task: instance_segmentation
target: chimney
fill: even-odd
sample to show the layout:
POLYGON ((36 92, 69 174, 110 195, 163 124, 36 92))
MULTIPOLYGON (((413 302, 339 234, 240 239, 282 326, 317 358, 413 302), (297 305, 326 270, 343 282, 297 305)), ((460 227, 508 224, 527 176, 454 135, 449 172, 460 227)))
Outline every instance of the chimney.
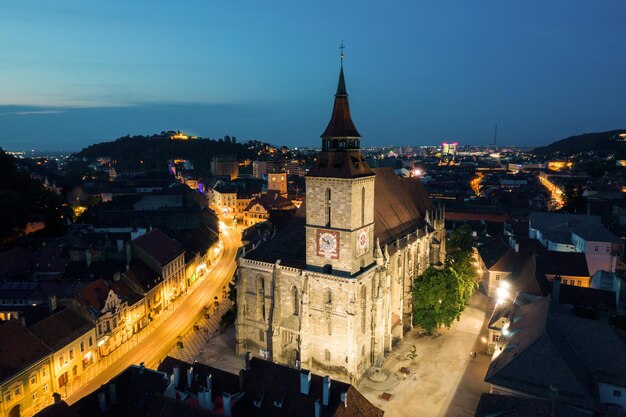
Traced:
POLYGON ((180 368, 177 366, 173 368, 174 376, 174 386, 177 387, 178 387, 180 380, 180 368))
POLYGON ((61 394, 55 392, 54 394, 53 392, 53 400, 55 404, 58 403, 60 403, 62 400, 61 394))
POLYGON ((314 406, 315 408, 315 417, 321 417, 321 404, 319 399, 317 399, 314 406))
POLYGON ((99 409, 103 414, 106 410, 106 400, 105 393, 104 391, 100 391, 98 394, 98 403, 99 409))
POLYGON ((245 362, 245 370, 248 371, 250 370, 250 364, 251 354, 249 351, 245 353, 245 358, 244 356, 245 362))
POLYGON ((145 363, 143 362, 141 362, 140 365, 139 373, 142 374, 144 373, 145 367, 145 363))
POLYGON ((246 378, 246 371, 245 369, 241 369, 239 372, 239 391, 242 392, 243 392, 243 390, 246 378))
POLYGON ((344 407, 347 407, 347 392, 343 392, 342 394, 341 392, 341 402, 343 403, 344 407))
POLYGON ((48 297, 48 299, 49 313, 52 314, 57 308, 57 299, 56 295, 52 295, 48 297))
POLYGON ((113 280, 116 282, 120 280, 120 273, 119 271, 115 271, 113 276, 113 280))
POLYGON ((552 383, 549 387, 549 397, 553 399, 557 399, 559 396, 559 388, 557 384, 552 383))
POLYGON ((131 254, 132 254, 131 250, 131 246, 130 242, 126 242, 125 247, 126 263, 129 264, 130 264, 132 258, 131 254))
POLYGON ((112 404, 116 404, 117 402, 116 390, 116 386, 115 383, 111 383, 110 385, 109 383, 109 395, 110 401, 112 404))
POLYGON ((516 253, 519 253, 519 243, 517 242, 514 243, 514 248, 516 253))
POLYGON ((212 389, 213 382, 212 375, 210 374, 206 377, 207 383, 207 389, 210 390, 212 389))
POLYGON ((310 388, 311 384, 311 372, 309 371, 304 371, 300 373, 300 390, 301 394, 308 395, 309 395, 310 388))
POLYGON ((223 412, 225 417, 232 417, 232 412, 231 395, 224 392, 223 397, 223 412))
POLYGON ((328 406, 329 405, 330 395, 331 381, 330 376, 326 375, 323 380, 323 394, 322 401, 324 406, 328 406))
POLYGON ((561 278, 558 274, 557 276, 555 276, 553 280, 552 293, 552 300, 559 303, 560 297, 561 282, 561 278))
POLYGON ((193 379, 193 366, 187 370, 187 389, 190 390, 192 385, 193 379))

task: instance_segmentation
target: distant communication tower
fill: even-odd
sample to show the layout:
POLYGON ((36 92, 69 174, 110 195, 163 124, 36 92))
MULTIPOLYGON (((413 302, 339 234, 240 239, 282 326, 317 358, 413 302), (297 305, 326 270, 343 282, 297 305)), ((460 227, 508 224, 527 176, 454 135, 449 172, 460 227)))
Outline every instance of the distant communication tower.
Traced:
POLYGON ((493 144, 492 144, 497 151, 497 140, 498 126, 496 122, 495 126, 494 135, 493 144))

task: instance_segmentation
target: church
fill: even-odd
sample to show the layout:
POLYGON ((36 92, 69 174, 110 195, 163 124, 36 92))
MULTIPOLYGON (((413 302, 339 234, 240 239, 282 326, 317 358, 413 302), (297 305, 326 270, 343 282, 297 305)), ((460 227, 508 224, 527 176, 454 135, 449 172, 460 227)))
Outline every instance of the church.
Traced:
POLYGON ((399 178, 391 168, 371 169, 360 151, 360 135, 352 121, 342 64, 331 119, 322 135, 322 148, 306 177, 306 200, 290 221, 269 240, 239 257, 237 275, 236 349, 238 354, 250 353, 278 363, 304 368, 347 382, 356 382, 371 368, 380 364, 385 356, 412 326, 412 281, 430 265, 439 266, 445 261, 444 209, 433 204, 418 178, 399 178))

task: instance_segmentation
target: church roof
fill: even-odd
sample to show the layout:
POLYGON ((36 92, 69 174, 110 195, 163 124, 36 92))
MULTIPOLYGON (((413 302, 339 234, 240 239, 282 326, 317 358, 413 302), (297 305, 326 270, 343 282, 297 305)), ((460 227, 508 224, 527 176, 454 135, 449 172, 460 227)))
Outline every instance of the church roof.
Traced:
POLYGON ((342 66, 340 72, 339 81, 334 103, 331 119, 328 124, 325 131, 321 135, 322 138, 336 137, 360 137, 360 136, 351 118, 348 96, 346 89, 344 75, 342 66))
MULTIPOLYGON (((424 214, 432 205, 427 192, 418 179, 410 179, 399 178, 390 167, 373 169, 372 173, 376 175, 375 180, 375 199, 374 206, 375 218, 374 237, 379 238, 382 245, 392 242, 426 225, 424 218, 424 214)), ((264 262, 273 263, 280 259, 282 265, 303 269, 306 265, 306 204, 303 204, 287 224, 277 232, 274 238, 262 244, 256 249, 246 254, 245 258, 264 262)))
POLYGON ((372 171, 364 159, 359 150, 341 150, 339 151, 323 151, 319 153, 307 176, 312 177, 347 178, 355 178, 373 175, 372 171))
POLYGON ((375 238, 379 238, 382 246, 425 226, 424 217, 427 209, 432 208, 432 203, 427 192, 418 178, 399 178, 390 166, 384 168, 376 168, 372 170, 376 174, 375 185, 375 223, 374 230, 375 238))

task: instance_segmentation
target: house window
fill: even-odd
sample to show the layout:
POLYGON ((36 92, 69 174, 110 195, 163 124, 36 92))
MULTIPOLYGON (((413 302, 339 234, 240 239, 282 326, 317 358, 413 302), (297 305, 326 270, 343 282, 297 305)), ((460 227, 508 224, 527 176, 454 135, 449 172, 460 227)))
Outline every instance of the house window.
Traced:
POLYGON ((80 344, 80 351, 82 354, 85 350, 85 345, 84 341, 81 341, 80 344))
POLYGON ((90 348, 91 347, 93 346, 93 340, 92 336, 89 336, 88 343, 90 348))
POLYGON ((599 249, 598 246, 595 246, 595 252, 598 252, 599 249))
POLYGON ((43 391, 45 394, 48 390, 48 385, 47 383, 43 385, 43 391))
POLYGON ((259 338, 260 342, 264 342, 265 340, 265 336, 264 331, 263 329, 259 329, 259 338))
POLYGON ((38 376, 35 375, 31 376, 30 381, 31 386, 36 385, 37 381, 37 377, 38 376))
POLYGON ((7 403, 11 402, 12 398, 11 392, 6 392, 4 396, 5 398, 5 402, 7 403))
POLYGON ((493 334, 492 339, 493 342, 498 342, 500 337, 500 335, 498 334, 493 334))
POLYGON ((329 350, 327 348, 325 351, 325 360, 326 362, 330 362, 331 358, 331 354, 329 350))
POLYGON ((64 358, 62 354, 59 358, 59 366, 62 367, 64 363, 64 358))
POLYGON ((578 280, 577 283, 578 286, 582 286, 582 280, 578 280))
POLYGON ((38 394, 36 391, 32 393, 32 398, 33 400, 37 400, 38 396, 38 394))
POLYGON ((42 378, 45 378, 47 375, 47 370, 45 367, 41 369, 42 378))
POLYGON ((498 274, 495 275, 495 279, 496 281, 500 280, 500 275, 498 274))
POLYGON ((613 390, 613 396, 616 397, 621 397, 621 390, 613 390))
POLYGON ((611 249, 607 246, 605 249, 606 252, 608 253, 610 250, 611 249))
POLYGON ((21 388, 20 386, 16 386, 14 390, 14 393, 15 397, 19 397, 17 396, 21 395, 21 388))
POLYGON ((69 359, 72 360, 74 359, 74 351, 75 350, 71 349, 69 351, 69 359))

